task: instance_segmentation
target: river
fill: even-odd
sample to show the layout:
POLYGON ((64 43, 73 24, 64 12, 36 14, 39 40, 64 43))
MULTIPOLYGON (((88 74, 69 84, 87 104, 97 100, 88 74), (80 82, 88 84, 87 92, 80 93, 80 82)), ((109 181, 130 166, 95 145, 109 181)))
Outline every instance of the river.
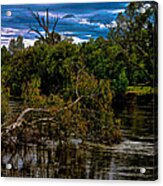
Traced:
MULTIPOLYGON (((121 128, 123 136, 122 143, 111 146, 99 147, 95 147, 91 145, 85 145, 84 143, 80 143, 80 139, 72 139, 72 145, 68 146, 57 146, 54 141, 49 141, 49 145, 40 145, 28 144, 20 146, 15 150, 2 149, 2 176, 7 177, 20 177, 53 178, 92 179, 123 180, 153 180, 157 178, 157 106, 156 102, 157 98, 151 95, 145 96, 138 96, 128 95, 126 99, 120 100, 113 104, 114 111, 116 119, 121 119, 121 128), (12 166, 11 169, 6 169, 6 166, 9 162, 12 166), (145 168, 146 172, 141 174, 140 170, 141 168, 145 168)), ((11 109, 17 113, 19 110, 19 103, 12 101, 10 104, 11 109)))

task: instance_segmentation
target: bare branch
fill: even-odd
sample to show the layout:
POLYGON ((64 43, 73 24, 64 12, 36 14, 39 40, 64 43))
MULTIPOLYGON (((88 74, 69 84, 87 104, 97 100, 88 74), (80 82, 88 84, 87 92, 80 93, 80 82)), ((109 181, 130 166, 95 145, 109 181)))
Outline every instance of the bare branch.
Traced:
POLYGON ((32 31, 38 34, 42 40, 44 40, 44 36, 42 35, 38 29, 32 28, 27 32, 32 32, 32 31))
POLYGON ((52 33, 54 33, 59 20, 58 15, 56 19, 56 21, 54 18, 54 23, 52 31, 52 33))
POLYGON ((86 65, 84 65, 83 68, 80 69, 77 73, 76 87, 76 94, 78 98, 79 96, 78 87, 78 83, 80 74, 86 67, 86 65))
MULTIPOLYGON (((2 131, 1 135, 7 134, 8 133, 16 128, 21 126, 23 123, 27 123, 27 120, 26 122, 25 117, 28 113, 33 112, 45 112, 50 113, 50 110, 49 109, 39 108, 28 108, 24 110, 19 116, 16 121, 17 122, 15 122, 8 126, 5 126, 2 131)), ((70 109, 84 98, 87 98, 94 99, 94 96, 96 95, 89 95, 87 96, 81 96, 75 100, 75 101, 68 105, 63 107, 63 108, 58 109, 55 113, 55 116, 54 117, 50 117, 49 120, 49 121, 53 121, 55 118, 56 114, 58 114, 63 111, 70 109)), ((41 118, 37 121, 46 120, 47 120, 46 118, 44 119, 45 118, 41 118)))
POLYGON ((24 110, 17 119, 16 122, 20 122, 24 116, 28 113, 32 111, 35 112, 49 112, 49 110, 48 109, 38 108, 28 108, 24 110))
POLYGON ((34 12, 30 9, 29 9, 32 15, 37 22, 40 27, 44 30, 45 34, 46 35, 42 35, 39 30, 40 29, 36 29, 35 26, 31 28, 30 32, 31 31, 33 31, 37 33, 40 37, 37 37, 38 39, 43 40, 43 41, 48 43, 48 44, 52 43, 50 44, 56 44, 59 40, 60 42, 60 37, 57 36, 60 34, 56 34, 55 31, 59 18, 58 20, 58 15, 57 18, 54 18, 54 22, 53 25, 52 30, 50 33, 50 28, 49 15, 49 11, 47 8, 45 15, 46 16, 41 17, 38 12, 34 12))
POLYGON ((47 8, 46 13, 46 25, 48 29, 48 33, 49 31, 49 10, 47 8))

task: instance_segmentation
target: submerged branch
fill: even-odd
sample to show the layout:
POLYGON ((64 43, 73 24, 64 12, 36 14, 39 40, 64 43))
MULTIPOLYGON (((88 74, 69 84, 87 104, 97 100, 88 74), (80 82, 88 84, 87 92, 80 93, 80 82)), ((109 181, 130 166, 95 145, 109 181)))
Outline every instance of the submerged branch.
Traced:
POLYGON ((20 122, 26 114, 32 111, 37 112, 41 112, 39 111, 44 112, 49 112, 49 110, 48 109, 38 108, 28 108, 24 110, 17 119, 16 123, 17 122, 20 122))
MULTIPOLYGON (((4 134, 9 132, 16 128, 21 126, 23 122, 24 123, 28 123, 27 122, 25 119, 25 117, 28 113, 33 112, 45 112, 50 113, 50 109, 38 108, 28 108, 24 110, 19 116, 16 121, 17 122, 15 122, 8 126, 3 126, 2 133, 3 136, 4 134)), ((88 98, 93 99, 94 94, 89 96, 81 96, 75 100, 75 101, 68 105, 55 111, 55 116, 47 118, 48 117, 44 118, 39 118, 39 119, 32 122, 32 124, 34 124, 40 121, 51 121, 55 120, 56 114, 57 114, 63 111, 70 109, 84 98, 88 98)))

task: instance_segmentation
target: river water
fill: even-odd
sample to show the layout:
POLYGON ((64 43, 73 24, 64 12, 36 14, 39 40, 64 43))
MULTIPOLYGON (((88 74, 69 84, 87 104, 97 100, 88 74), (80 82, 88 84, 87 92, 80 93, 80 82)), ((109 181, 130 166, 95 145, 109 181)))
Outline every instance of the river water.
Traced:
MULTIPOLYGON (((123 136, 122 142, 111 147, 107 146, 101 147, 96 147, 93 145, 89 145, 86 143, 81 143, 81 139, 72 139, 72 145, 68 146, 58 146, 54 141, 49 141, 48 145, 37 145, 31 144, 21 145, 16 149, 8 150, 7 147, 2 150, 2 176, 9 177, 17 177, 56 178, 89 179, 125 180, 153 180, 157 178, 157 108, 156 97, 152 95, 146 96, 138 96, 128 95, 126 99, 123 99, 113 104, 116 119, 121 119, 122 124, 121 128, 123 136), (6 169, 6 166, 9 162, 13 167, 10 169, 6 169), (146 172, 141 174, 140 170, 141 168, 145 168, 146 172)), ((10 102, 11 109, 18 111, 19 104, 15 102, 10 102)))

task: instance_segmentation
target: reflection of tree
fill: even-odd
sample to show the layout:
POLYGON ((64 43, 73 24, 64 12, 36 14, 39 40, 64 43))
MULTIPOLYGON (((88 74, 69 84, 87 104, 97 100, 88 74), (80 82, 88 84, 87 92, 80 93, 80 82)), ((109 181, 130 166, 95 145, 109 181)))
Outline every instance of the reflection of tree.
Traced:
MULTIPOLYGON (((18 175, 16 176, 35 177, 68 178, 76 178, 80 179, 85 178, 108 179, 108 173, 110 165, 110 159, 107 153, 94 150, 89 151, 83 148, 77 149, 73 147, 67 146, 53 146, 49 147, 41 146, 35 147, 37 146, 20 146, 15 153, 10 152, 11 156, 10 160, 7 162, 12 164, 13 168, 13 172, 8 172, 6 176, 11 176, 18 175)), ((4 175, 5 164, 1 167, 4 169, 2 171, 4 175)), ((2 156, 3 159, 3 153, 2 156)))

